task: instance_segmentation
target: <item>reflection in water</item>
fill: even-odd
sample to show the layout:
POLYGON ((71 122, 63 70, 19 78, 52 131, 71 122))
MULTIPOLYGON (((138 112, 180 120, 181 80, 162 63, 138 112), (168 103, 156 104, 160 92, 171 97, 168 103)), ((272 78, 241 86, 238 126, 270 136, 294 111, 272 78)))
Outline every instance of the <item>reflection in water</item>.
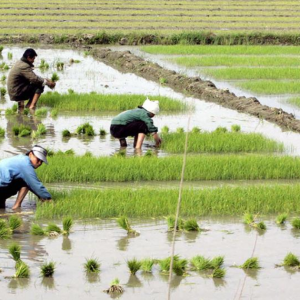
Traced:
POLYGON ((184 236, 185 240, 186 240, 190 243, 196 242, 194 241, 197 239, 199 232, 200 231, 192 231, 190 232, 184 232, 184 236))
POLYGON ((220 278, 213 278, 213 282, 216 288, 219 289, 225 287, 227 283, 224 279, 220 278))
POLYGON ((299 237, 300 239, 300 229, 292 228, 291 231, 293 237, 298 239, 299 237))
POLYGON ((129 279, 126 285, 129 287, 135 288, 139 288, 143 286, 142 282, 140 281, 138 277, 134 275, 130 275, 129 279))
POLYGON ((179 287, 180 284, 184 277, 183 276, 179 276, 175 275, 172 278, 171 283, 170 285, 172 289, 177 289, 175 288, 179 287))
POLYGON ((14 290, 19 288, 24 289, 25 289, 29 286, 30 280, 29 278, 12 278, 8 285, 8 288, 14 290))
POLYGON ((254 280, 257 280, 257 278, 259 271, 258 269, 244 269, 245 274, 254 280))
MULTIPOLYGON (((170 243, 172 243, 173 239, 173 233, 174 235, 173 231, 168 231, 167 234, 167 241, 170 243)), ((176 242, 181 235, 181 232, 176 232, 175 238, 176 242)))
POLYGON ((299 270, 297 266, 296 268, 294 267, 283 266, 286 272, 287 272, 292 275, 296 273, 299 273, 299 270))
POLYGON ((71 241, 68 236, 64 236, 63 239, 62 246, 62 250, 67 251, 71 250, 72 249, 72 245, 71 241))
POLYGON ((99 273, 96 273, 86 272, 86 278, 89 283, 91 283, 91 284, 100 282, 100 277, 99 273))
POLYGON ((149 282, 154 280, 155 279, 154 275, 150 272, 143 272, 145 271, 141 272, 141 275, 146 282, 149 282))
POLYGON ((55 289, 55 281, 53 277, 44 277, 41 282, 41 284, 45 287, 46 291, 48 289, 50 290, 55 289))
POLYGON ((124 237, 120 238, 117 242, 117 248, 121 251, 127 251, 127 250, 129 243, 129 237, 124 237))

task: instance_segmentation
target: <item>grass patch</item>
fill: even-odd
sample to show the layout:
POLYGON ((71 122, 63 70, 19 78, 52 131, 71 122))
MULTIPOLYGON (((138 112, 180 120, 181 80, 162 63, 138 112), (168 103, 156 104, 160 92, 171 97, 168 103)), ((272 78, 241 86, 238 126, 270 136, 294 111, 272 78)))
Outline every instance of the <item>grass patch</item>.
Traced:
MULTIPOLYGON (((232 129, 238 132, 211 132, 189 133, 187 150, 189 153, 210 152, 212 153, 231 152, 282 152, 284 148, 283 144, 264 137, 263 135, 255 133, 239 133, 237 128, 232 129)), ((175 133, 165 133, 162 135, 163 141, 161 148, 170 153, 183 153, 185 145, 185 134, 173 132, 175 133)))
MULTIPOLYGON (((125 189, 114 188, 116 189, 98 190, 74 190, 70 192, 64 191, 57 192, 51 191, 52 195, 55 200, 54 205, 46 205, 38 204, 36 212, 36 218, 59 218, 66 215, 76 218, 111 217, 117 217, 125 215, 132 217, 161 217, 172 214, 176 209, 178 194, 177 189, 157 189, 153 188, 133 189, 129 188, 125 189)), ((243 214, 245 210, 252 214, 258 211, 262 214, 276 214, 285 212, 300 213, 300 185, 275 185, 273 186, 231 187, 226 187, 211 189, 202 189, 198 190, 188 189, 183 190, 183 200, 181 210, 181 215, 187 217, 196 217, 210 215, 234 215, 243 214)))
MULTIPOLYGON (((147 96, 141 95, 131 95, 99 94, 92 92, 93 93, 80 94, 76 93, 60 94, 56 92, 48 92, 42 95, 39 101, 39 105, 43 105, 55 108, 61 111, 122 111, 132 109, 142 104, 147 96)), ((178 100, 175 100, 167 97, 159 96, 153 96, 151 99, 159 100, 161 112, 170 112, 183 111, 189 109, 188 105, 178 100)))

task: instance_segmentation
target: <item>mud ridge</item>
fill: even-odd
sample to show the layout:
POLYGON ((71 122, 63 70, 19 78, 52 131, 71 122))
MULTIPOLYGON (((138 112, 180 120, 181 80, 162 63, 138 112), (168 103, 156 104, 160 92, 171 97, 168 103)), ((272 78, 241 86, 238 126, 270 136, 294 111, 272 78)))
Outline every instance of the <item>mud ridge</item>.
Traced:
POLYGON ((238 97, 233 93, 228 90, 217 89, 212 82, 203 80, 199 77, 187 77, 176 72, 165 69, 155 63, 149 62, 133 54, 129 51, 114 51, 107 48, 103 49, 92 49, 91 52, 95 58, 111 66, 124 73, 133 73, 148 80, 151 80, 158 83, 163 79, 165 85, 179 92, 187 95, 196 98, 210 102, 216 103, 224 107, 232 109, 249 114, 276 124, 285 129, 300 132, 300 120, 295 119, 293 115, 286 112, 281 109, 270 107, 262 104, 254 97, 247 98, 245 97, 238 97))

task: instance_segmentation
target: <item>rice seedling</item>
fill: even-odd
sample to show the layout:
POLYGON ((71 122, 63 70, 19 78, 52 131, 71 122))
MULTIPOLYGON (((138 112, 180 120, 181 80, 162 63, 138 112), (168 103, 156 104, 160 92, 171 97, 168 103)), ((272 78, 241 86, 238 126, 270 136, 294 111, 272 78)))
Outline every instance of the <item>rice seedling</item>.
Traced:
POLYGON ((244 223, 248 225, 252 225, 255 221, 253 214, 249 213, 245 213, 243 219, 244 223))
POLYGON ((89 273, 99 273, 100 271, 100 264, 98 260, 93 258, 89 259, 86 259, 86 263, 84 265, 85 271, 89 273))
POLYGON ((2 75, 0 80, 1 82, 5 82, 7 77, 5 76, 7 75, 2 75))
POLYGON ((71 64, 76 63, 80 63, 81 61, 80 60, 76 60, 72 58, 71 60, 70 58, 70 62, 71 64))
POLYGON ((259 262, 257 257, 252 257, 248 259, 243 263, 243 264, 239 266, 239 268, 246 269, 259 269, 260 267, 259 262))
MULTIPOLYGON (((84 93, 77 93, 72 90, 65 94, 60 94, 57 92, 47 92, 39 99, 39 105, 55 108, 64 111, 64 110, 71 111, 122 111, 127 110, 142 104, 146 96, 135 94, 131 95, 125 94, 121 95, 115 94, 84 93)), ((181 101, 162 96, 157 95, 152 98, 159 100, 162 113, 167 112, 176 112, 183 111, 194 108, 181 101)))
POLYGON ((210 262, 212 268, 216 269, 221 268, 224 262, 224 256, 216 256, 218 257, 214 257, 210 262))
POLYGON ((9 253, 10 253, 12 257, 16 262, 20 260, 21 251, 21 247, 20 245, 16 243, 12 243, 9 247, 9 253))
POLYGON ((109 289, 103 291, 109 294, 113 294, 115 293, 120 294, 124 292, 124 289, 120 286, 119 282, 120 283, 118 278, 115 278, 111 283, 111 287, 110 285, 109 289))
POLYGON ((107 134, 106 130, 102 129, 100 129, 99 132, 100 136, 105 136, 107 134))
POLYGON ((44 277, 52 277, 55 271, 55 264, 54 262, 50 262, 48 263, 44 263, 41 267, 41 275, 44 277))
POLYGON ((184 134, 184 128, 180 127, 176 129, 176 133, 182 134, 183 132, 184 134))
POLYGON ((119 226, 125 230, 126 230, 128 235, 139 235, 139 233, 133 229, 132 229, 128 220, 127 217, 123 216, 118 218, 117 217, 117 222, 119 226))
POLYGON ((215 268, 210 276, 213 278, 223 278, 226 274, 226 270, 222 268, 216 268, 216 270, 215 268))
POLYGON ((47 131, 45 125, 41 123, 39 125, 38 123, 37 129, 36 131, 32 131, 31 133, 31 137, 34 139, 40 137, 41 135, 45 135, 47 131))
POLYGON ((235 124, 231 126, 231 131, 234 132, 240 132, 241 130, 241 129, 240 125, 235 124))
POLYGON ((264 222, 260 221, 262 222, 259 222, 256 224, 256 228, 262 230, 266 230, 267 228, 264 222))
POLYGON ((69 130, 67 129, 66 129, 62 131, 62 136, 65 137, 71 137, 71 134, 69 130))
POLYGON ((16 104, 14 104, 11 108, 7 109, 6 108, 5 115, 7 115, 7 116, 16 114, 18 109, 18 105, 16 104))
POLYGON ((228 133, 226 132, 228 131, 226 127, 217 127, 214 132, 218 134, 228 133))
POLYGON ((194 219, 189 219, 184 222, 183 229, 186 231, 200 231, 200 228, 196 220, 194 219))
POLYGON ((71 94, 75 94, 75 91, 72 89, 68 89, 68 93, 71 94))
POLYGON ((55 72, 54 72, 51 77, 51 81, 56 82, 59 80, 59 77, 57 73, 55 72))
POLYGON ((0 89, 0 93, 1 97, 4 97, 5 96, 7 92, 6 88, 2 87, 0 89))
POLYGON ((168 81, 166 78, 161 77, 160 79, 159 77, 159 81, 161 85, 163 85, 169 82, 168 81))
POLYGON ((0 239, 7 240, 5 239, 10 239, 12 236, 12 230, 9 226, 8 223, 4 220, 0 219, 0 239))
POLYGON ((49 223, 45 230, 46 233, 50 235, 53 232, 59 234, 63 231, 60 230, 62 229, 60 228, 55 224, 53 223, 49 223))
MULTIPOLYGON (((169 231, 173 231, 175 227, 175 216, 168 216, 167 219, 168 229, 169 231)), ((176 231, 180 231, 184 229, 184 227, 185 223, 183 219, 179 218, 178 217, 176 231)))
POLYGON ((31 129, 29 126, 22 124, 14 126, 13 126, 12 130, 13 130, 14 135, 20 137, 24 137, 30 135, 32 130, 31 129))
POLYGON ((58 110, 54 108, 54 109, 51 110, 50 115, 52 118, 56 118, 58 115, 58 110))
POLYGON ((298 229, 300 229, 300 218, 296 217, 298 218, 294 218, 291 223, 293 227, 293 228, 298 229))
POLYGON ((282 225, 286 223, 287 217, 288 215, 285 213, 281 214, 276 217, 276 223, 280 225, 282 225))
POLYGON ((0 138, 6 137, 5 136, 5 128, 4 130, 1 126, 0 129, 0 138))
POLYGON ((20 263, 17 268, 16 271, 15 275, 13 276, 16 278, 28 278, 30 275, 30 270, 27 264, 26 264, 22 261, 20 261, 20 263))
POLYGON ((147 150, 144 155, 144 157, 150 157, 154 156, 154 154, 152 150, 147 150))
POLYGON ((22 225, 22 220, 19 216, 13 215, 11 216, 10 216, 8 220, 8 224, 12 231, 14 231, 22 225))
POLYGON ((203 256, 198 255, 198 256, 193 257, 190 262, 193 270, 202 271, 206 270, 211 269, 211 263, 209 258, 206 258, 203 256))
POLYGON ((168 133, 169 133, 169 127, 167 126, 163 126, 161 129, 161 133, 165 134, 168 133))
POLYGON ((40 225, 33 223, 31 226, 30 232, 32 235, 36 235, 41 236, 45 235, 45 232, 40 225))
POLYGON ((0 65, 0 69, 5 71, 6 70, 10 69, 9 68, 9 66, 4 62, 3 61, 0 65))
POLYGON ((75 155, 75 153, 73 149, 69 149, 65 151, 64 154, 67 155, 71 156, 75 155))
POLYGON ((35 111, 35 116, 40 117, 46 117, 48 112, 49 111, 45 108, 40 108, 35 111))
POLYGON ((10 52, 7 53, 7 57, 10 61, 13 57, 13 54, 10 52))
POLYGON ((76 130, 77 135, 78 134, 81 134, 89 136, 94 136, 95 134, 93 127, 88 123, 84 123, 84 124, 79 126, 76 130))
POLYGON ((147 258, 141 261, 141 270, 144 270, 142 271, 150 273, 152 272, 152 268, 155 262, 154 259, 147 258))
POLYGON ((128 260, 127 263, 127 265, 129 269, 131 274, 133 275, 137 274, 135 273, 140 270, 142 264, 141 261, 139 261, 134 258, 132 260, 128 260))
POLYGON ((24 115, 28 116, 30 112, 30 109, 25 107, 23 113, 24 115))
POLYGON ((70 217, 64 217, 63 220, 63 234, 69 235, 67 234, 69 234, 71 229, 73 225, 73 219, 70 217))
POLYGON ((185 259, 177 259, 179 260, 174 260, 173 267, 173 269, 172 267, 174 273, 178 276, 182 276, 186 274, 186 267, 188 263, 189 262, 185 259))
POLYGON ((58 71, 62 71, 64 68, 64 63, 59 61, 57 62, 56 63, 56 67, 58 71))
POLYGON ((49 64, 43 59, 41 59, 41 62, 39 66, 40 69, 45 70, 49 69, 49 64))
POLYGON ((0 54, 1 54, 4 48, 3 46, 0 46, 0 54))
MULTIPOLYGON (((160 267, 161 272, 165 273, 169 273, 170 269, 171 259, 171 257, 169 257, 158 261, 158 263, 160 267)), ((176 261, 180 260, 180 257, 177 255, 176 254, 173 258, 173 265, 174 265, 176 261)))
POLYGON ((196 134, 201 132, 201 129, 197 127, 193 127, 191 131, 191 133, 196 134))
POLYGON ((290 252, 290 253, 287 254, 284 259, 282 264, 280 265, 290 267, 295 267, 300 268, 300 262, 297 256, 290 252))

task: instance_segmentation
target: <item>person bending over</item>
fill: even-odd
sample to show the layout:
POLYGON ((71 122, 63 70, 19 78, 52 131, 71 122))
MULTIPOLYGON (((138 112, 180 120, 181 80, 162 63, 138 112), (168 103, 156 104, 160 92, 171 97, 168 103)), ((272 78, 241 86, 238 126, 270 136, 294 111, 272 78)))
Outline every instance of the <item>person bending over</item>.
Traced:
POLYGON ((55 87, 55 82, 52 81, 46 78, 43 78, 35 74, 33 71, 34 66, 33 63, 37 55, 34 49, 28 48, 24 53, 21 59, 15 63, 10 72, 8 76, 7 84, 8 92, 11 101, 17 101, 19 110, 21 112, 24 108, 24 101, 29 100, 25 107, 31 109, 35 109, 38 100, 44 89, 45 84, 52 89, 55 87))
POLYGON ((157 146, 161 145, 161 139, 158 134, 158 128, 154 126, 152 118, 159 113, 159 101, 151 101, 148 99, 146 99, 142 106, 138 106, 138 108, 130 110, 123 112, 112 119, 110 130, 112 136, 119 139, 121 147, 127 147, 126 137, 130 136, 134 136, 134 148, 139 149, 141 148, 145 137, 148 133, 152 134, 157 146))
POLYGON ((4 159, 0 161, 0 208, 5 208, 5 203, 7 199, 14 195, 18 194, 14 205, 11 209, 16 209, 20 207, 29 190, 35 194, 42 201, 51 200, 51 195, 39 180, 34 170, 41 166, 43 162, 48 164, 46 157, 47 155, 47 150, 36 144, 31 150, 24 155, 18 155, 10 158, 4 159))

